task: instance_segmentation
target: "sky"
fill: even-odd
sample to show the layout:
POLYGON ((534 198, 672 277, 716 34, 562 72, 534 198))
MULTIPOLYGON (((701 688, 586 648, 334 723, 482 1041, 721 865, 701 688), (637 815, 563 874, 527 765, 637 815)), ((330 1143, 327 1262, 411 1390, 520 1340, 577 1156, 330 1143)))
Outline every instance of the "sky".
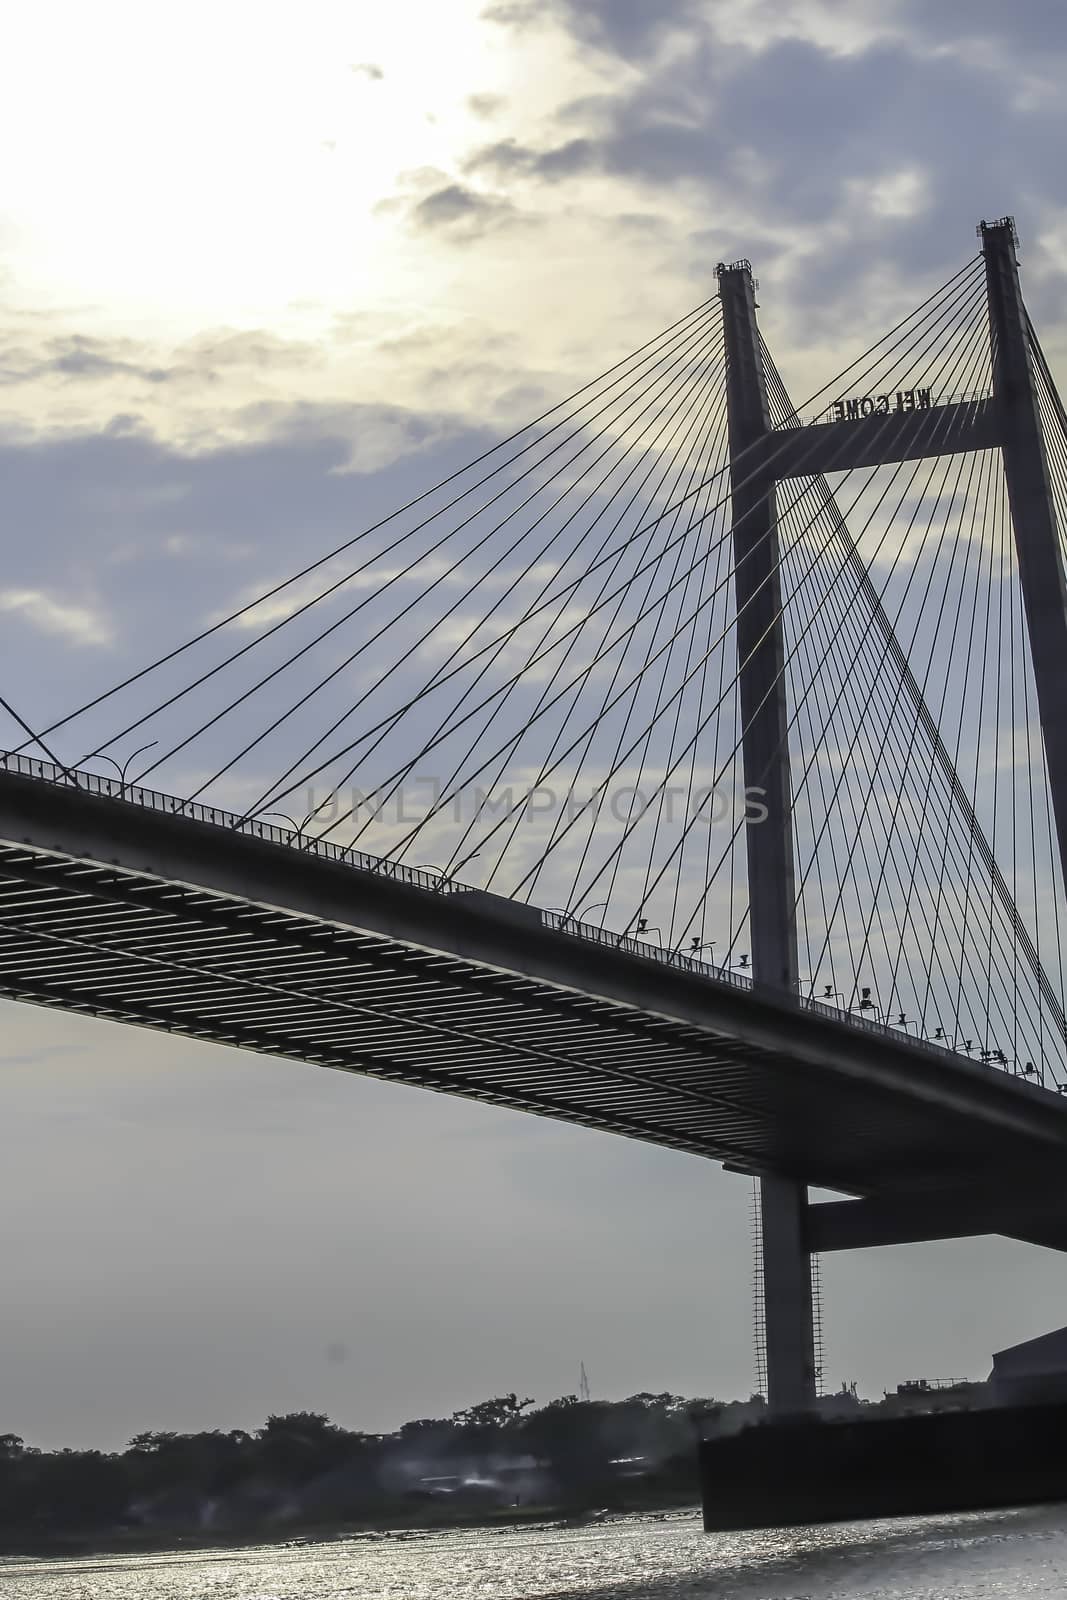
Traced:
MULTIPOLYGON (((1067 200, 1062 167, 1067 20, 1056 0, 878 0, 394 0, 394 4, 189 4, 160 11, 104 0, 88 9, 42 0, 9 24, 0 69, 0 125, 11 160, 0 193, 0 480, 7 534, 0 597, 3 692, 34 722, 142 662, 157 640, 183 636, 473 455, 713 294, 715 262, 748 256, 760 276, 761 326, 795 398, 813 390, 972 256, 978 219, 1015 213, 1028 303, 1061 382, 1067 370, 1067 200)), ((297 1065, 8 1004, 0 1010, 0 1263, 5 1292, 0 1427, 39 1445, 119 1447, 137 1430, 257 1426, 270 1411, 321 1409, 345 1425, 379 1431, 513 1389, 541 1401, 576 1390, 583 1361, 595 1397, 652 1389, 731 1398, 752 1389, 751 1187, 708 1162, 557 1124, 297 1065)), ((1057 1256, 989 1238, 831 1257, 822 1263, 827 1380, 873 1394, 908 1377, 985 1376, 993 1350, 1067 1322, 1067 1282, 1057 1256)))

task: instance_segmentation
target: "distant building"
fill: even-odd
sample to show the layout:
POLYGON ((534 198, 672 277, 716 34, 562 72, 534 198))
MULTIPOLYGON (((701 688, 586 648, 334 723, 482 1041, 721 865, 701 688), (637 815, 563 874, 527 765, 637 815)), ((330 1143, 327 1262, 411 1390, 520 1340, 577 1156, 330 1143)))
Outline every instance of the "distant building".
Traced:
POLYGON ((817 1414, 828 1420, 854 1419, 869 1407, 869 1403, 859 1400, 856 1383, 843 1383, 839 1391, 820 1395, 816 1401, 817 1414))
POLYGON ((1023 1404, 1033 1401, 1067 1400, 1067 1327, 1032 1339, 994 1354, 992 1370, 989 1381, 994 1402, 1000 1405, 1023 1404))
POLYGON ((894 1392, 886 1391, 882 1407, 883 1414, 929 1413, 956 1410, 968 1410, 989 1402, 988 1384, 967 1380, 939 1380, 917 1379, 899 1384, 894 1392))

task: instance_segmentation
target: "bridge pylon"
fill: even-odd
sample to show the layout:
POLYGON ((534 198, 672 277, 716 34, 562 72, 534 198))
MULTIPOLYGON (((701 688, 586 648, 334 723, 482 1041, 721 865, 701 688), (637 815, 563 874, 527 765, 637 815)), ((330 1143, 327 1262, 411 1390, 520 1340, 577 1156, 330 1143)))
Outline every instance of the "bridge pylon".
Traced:
MULTIPOLYGON (((798 986, 795 867, 789 752, 786 653, 783 623, 775 477, 768 471, 753 470, 754 447, 772 433, 763 360, 756 319, 755 282, 749 262, 717 267, 723 314, 731 481, 736 642, 745 794, 758 790, 766 818, 746 821, 751 951, 754 984, 795 994, 798 986)), ((806 1242, 807 1185, 789 1178, 767 1175, 759 1179, 768 1406, 777 1415, 801 1414, 814 1408, 816 1393, 811 1259, 806 1242)))
MULTIPOLYGON (((925 406, 914 407, 912 391, 897 396, 899 415, 885 417, 836 405, 836 420, 772 428, 751 265, 746 260, 717 268, 723 314, 728 412, 741 747, 746 791, 761 789, 766 819, 745 821, 753 975, 757 987, 795 994, 799 988, 787 677, 776 500, 778 480, 998 448, 1001 453, 1063 880, 1067 885, 1067 585, 1035 367, 1034 342, 1020 287, 1014 222, 1007 217, 978 225, 984 259, 991 359, 991 396, 961 403, 926 396, 925 406)), ((1038 1192, 1031 1196, 988 1195, 974 1180, 915 1196, 906 1191, 877 1203, 865 1199, 809 1205, 806 1185, 785 1174, 759 1178, 768 1403, 776 1415, 803 1413, 816 1403, 811 1251, 998 1231, 1063 1247, 1064 1201, 1038 1192)))
POLYGON ((1000 442, 1024 608, 1063 879, 1067 886, 1067 663, 1067 589, 1025 310, 1021 293, 1014 223, 1010 217, 979 225, 985 263, 991 347, 993 400, 999 420, 1000 442))

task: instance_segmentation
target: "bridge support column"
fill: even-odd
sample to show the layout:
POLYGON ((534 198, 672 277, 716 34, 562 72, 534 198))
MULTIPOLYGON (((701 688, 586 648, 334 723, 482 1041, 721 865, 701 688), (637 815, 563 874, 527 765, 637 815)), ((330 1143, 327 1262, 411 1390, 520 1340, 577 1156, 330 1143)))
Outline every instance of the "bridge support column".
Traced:
POLYGON ((764 1313, 766 1343, 767 1399, 771 1413, 782 1417, 812 1411, 816 1395, 811 1259, 807 1245, 807 1186, 786 1178, 765 1177, 760 1180, 760 1221, 762 1238, 764 1313))
MULTIPOLYGON (((784 641, 774 478, 758 469, 759 444, 771 430, 763 361, 756 321, 755 285, 750 264, 743 262, 717 268, 724 320, 733 528, 734 583, 744 785, 766 808, 766 820, 746 822, 753 978, 756 985, 795 993, 798 979, 794 861, 784 641)), ((807 1186, 782 1178, 760 1179, 760 1221, 763 1249, 763 1284, 769 1409, 778 1416, 810 1412, 815 1402, 814 1338, 810 1256, 806 1244, 807 1186)))
POLYGON ((999 412, 1002 452, 1046 758, 1064 882, 1067 886, 1067 675, 1067 591, 1023 302, 1020 288, 1014 225, 1009 217, 980 227, 985 261, 992 356, 993 397, 999 412))

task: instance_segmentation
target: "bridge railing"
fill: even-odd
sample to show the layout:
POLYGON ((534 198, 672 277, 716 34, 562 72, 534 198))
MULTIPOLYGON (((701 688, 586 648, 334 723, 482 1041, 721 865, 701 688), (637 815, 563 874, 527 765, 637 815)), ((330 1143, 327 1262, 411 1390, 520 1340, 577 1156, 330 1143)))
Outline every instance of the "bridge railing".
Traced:
POLYGON ((710 977, 717 981, 749 990, 752 986, 751 976, 705 962, 681 952, 651 944, 638 937, 625 934, 621 935, 597 926, 580 922, 566 913, 542 911, 542 919, 545 925, 588 941, 660 961, 673 967, 710 977))
MULTIPOLYGON (((475 888, 446 876, 403 865, 345 846, 220 808, 178 798, 162 792, 78 768, 66 769, 46 760, 0 751, 0 772, 10 772, 166 814, 176 815, 284 846, 437 893, 470 893, 475 888)), ((753 986, 750 975, 711 964, 679 951, 653 945, 639 938, 583 923, 566 913, 540 910, 542 924, 587 942, 600 944, 708 978, 717 983, 749 991, 753 986)), ((949 1045, 911 1035, 902 1028, 879 1020, 872 1020, 808 996, 791 997, 806 1010, 883 1037, 887 1034, 922 1051, 934 1050, 958 1060, 964 1059, 949 1045)))
POLYGON ((440 879, 422 869, 406 867, 360 851, 217 807, 184 800, 137 784, 79 769, 66 770, 48 761, 0 751, 0 771, 7 770, 86 792, 120 800, 147 809, 185 817, 271 842, 299 848, 310 854, 388 876, 425 888, 439 888, 440 879))

